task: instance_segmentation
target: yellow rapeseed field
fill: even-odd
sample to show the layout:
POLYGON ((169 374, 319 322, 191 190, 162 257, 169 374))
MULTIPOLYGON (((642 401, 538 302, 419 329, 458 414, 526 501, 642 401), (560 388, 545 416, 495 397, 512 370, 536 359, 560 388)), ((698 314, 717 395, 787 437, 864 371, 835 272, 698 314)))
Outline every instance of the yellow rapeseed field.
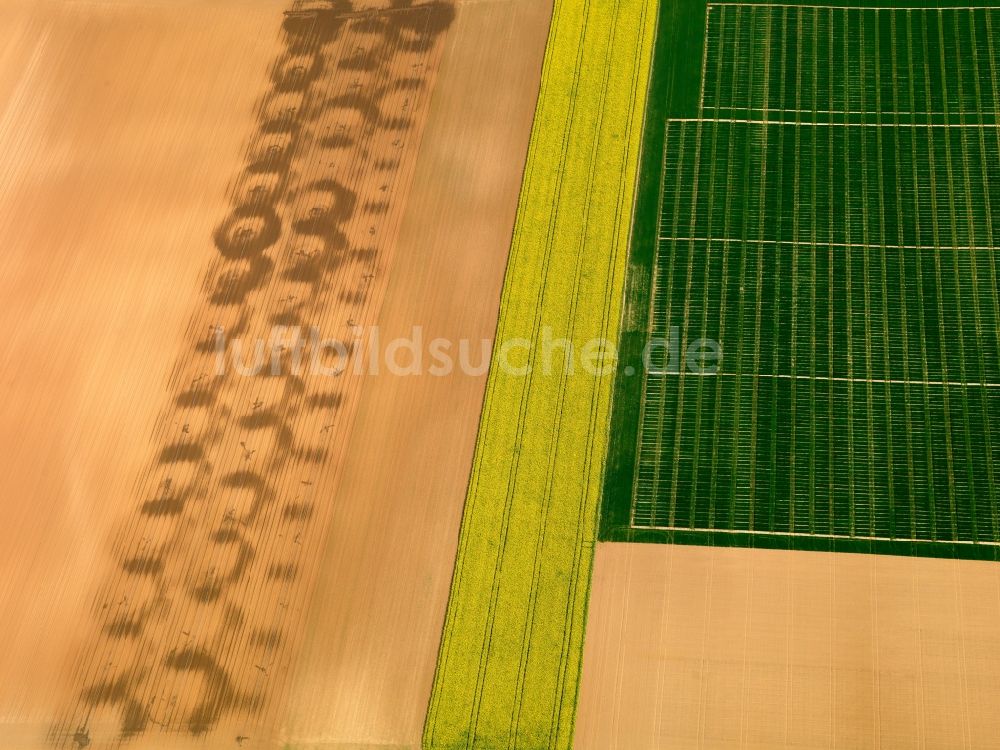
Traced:
POLYGON ((600 375, 580 364, 599 338, 617 344, 646 93, 657 14, 657 0, 557 0, 550 32, 539 100, 506 277, 496 344, 465 509, 456 569, 424 739, 427 748, 570 748, 615 368, 600 375), (560 337, 572 342, 576 353, 570 368, 557 348, 551 371, 544 368, 543 350, 560 337), (504 343, 520 339, 526 343, 504 351, 504 343))

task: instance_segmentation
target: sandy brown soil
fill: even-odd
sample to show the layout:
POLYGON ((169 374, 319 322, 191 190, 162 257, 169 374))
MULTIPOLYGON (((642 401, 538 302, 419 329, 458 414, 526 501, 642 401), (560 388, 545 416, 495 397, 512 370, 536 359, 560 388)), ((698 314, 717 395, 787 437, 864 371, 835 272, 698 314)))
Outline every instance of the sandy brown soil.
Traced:
POLYGON ((446 377, 379 377, 366 384, 341 482, 331 498, 334 508, 325 554, 290 699, 288 735, 298 742, 343 743, 345 747, 419 747, 443 623, 484 388, 489 349, 481 343, 494 335, 501 287, 538 87, 551 7, 549 0, 475 0, 459 4, 441 66, 393 271, 379 323, 383 339, 409 335, 413 325, 422 328, 424 339, 469 339, 472 365, 483 364, 480 377, 455 373, 446 377))
POLYGON ((226 191, 253 128, 252 113, 276 50, 275 16, 281 6, 233 2, 209 6, 185 3, 185 12, 167 11, 165 4, 125 8, 120 4, 6 2, 0 5, 0 141, 4 156, 0 173, 0 286, 5 304, 0 307, 5 343, 0 366, 4 397, 0 406, 0 475, 4 487, 0 510, 0 611, 4 611, 0 670, 0 746, 25 747, 47 731, 73 690, 63 664, 93 619, 91 606, 108 558, 111 528, 138 505, 131 489, 154 451, 149 436, 166 399, 165 387, 205 267, 212 254, 211 232, 227 208, 226 191), (203 50, 197 61, 188 54, 189 45, 203 50))
POLYGON ((363 355, 368 328, 378 323, 383 340, 423 325, 425 337, 485 339, 492 335, 551 8, 533 0, 473 0, 382 12, 384 3, 362 2, 324 26, 305 13, 282 17, 285 2, 89 2, 4 3, 0 11, 0 143, 7 155, 0 170, 0 290, 4 291, 0 473, 0 605, 6 615, 0 661, 0 745, 117 746, 140 747, 271 747, 287 738, 357 745, 417 744, 431 683, 485 378, 292 374, 291 359, 300 343, 307 361, 315 346, 291 338, 278 355, 279 372, 248 376, 216 366, 215 334, 269 340, 277 323, 344 339, 363 355))
POLYGON ((582 749, 737 748, 923 748, 927 749, 994 748, 1000 733, 1000 566, 991 563, 862 555, 604 543, 597 548, 575 746, 582 749))

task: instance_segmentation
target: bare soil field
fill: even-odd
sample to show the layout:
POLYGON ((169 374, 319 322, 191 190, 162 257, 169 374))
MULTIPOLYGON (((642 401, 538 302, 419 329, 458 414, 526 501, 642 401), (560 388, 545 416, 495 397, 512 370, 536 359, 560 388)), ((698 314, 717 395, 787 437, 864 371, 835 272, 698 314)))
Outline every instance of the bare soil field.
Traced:
POLYGON ((0 743, 8 747, 273 747, 282 743, 417 746, 429 695, 485 380, 481 375, 374 377, 353 368, 332 376, 322 342, 342 344, 354 363, 376 348, 367 333, 376 325, 383 341, 422 325, 424 338, 489 339, 494 330, 551 7, 531 0, 342 4, 318 17, 315 2, 81 2, 7 3, 0 10, 0 139, 6 156, 0 172, 0 288, 4 292, 0 470, 6 498, 0 505, 0 605, 5 613, 0 661, 0 743), (256 341, 272 356, 255 368, 256 341), (302 372, 296 355, 315 365, 302 372))
POLYGON ((688 748, 989 748, 1000 734, 1000 690, 995 679, 1000 663, 1000 568, 989 562, 849 554, 611 543, 597 546, 575 746, 579 748, 646 750, 669 747, 688 748))
POLYGON ((288 736, 297 743, 316 743, 326 747, 418 747, 433 680, 486 379, 501 290, 537 94, 552 3, 548 0, 472 0, 458 5, 441 64, 379 326, 383 340, 409 335, 416 325, 425 339, 468 340, 472 374, 398 377, 382 373, 365 384, 341 480, 329 501, 335 506, 288 708, 288 736))

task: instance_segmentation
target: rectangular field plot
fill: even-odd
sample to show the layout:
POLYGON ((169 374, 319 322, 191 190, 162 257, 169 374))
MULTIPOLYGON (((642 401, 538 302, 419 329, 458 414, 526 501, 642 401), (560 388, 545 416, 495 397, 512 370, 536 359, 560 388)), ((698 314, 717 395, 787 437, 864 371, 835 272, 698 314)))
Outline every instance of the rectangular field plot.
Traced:
POLYGON ((875 122, 881 120, 924 122, 950 117, 994 122, 1000 93, 996 34, 1000 29, 998 9, 941 8, 937 9, 849 8, 744 4, 709 4, 706 28, 707 45, 703 84, 703 105, 708 115, 741 117, 765 115, 779 120, 875 122))
POLYGON ((1000 232, 1000 136, 994 29, 1000 17, 986 9, 858 9, 749 5, 708 5, 699 117, 666 120, 655 243, 648 283, 642 287, 648 305, 628 516, 620 515, 613 538, 868 549, 888 552, 999 557, 1000 521, 997 475, 1000 465, 1000 303, 995 233, 1000 232), (683 357, 687 346, 706 338, 722 347, 720 366, 706 370, 683 357))
POLYGON ((661 339, 679 325, 685 341, 711 337, 724 345, 724 369, 747 374, 771 367, 773 374, 821 374, 827 377, 1000 384, 1000 336, 993 217, 1000 221, 1000 185, 994 128, 954 131, 942 128, 908 127, 881 132, 873 128, 712 123, 668 123, 658 251, 654 263, 650 333, 661 339), (979 137, 985 130, 994 149, 985 157, 979 137))
POLYGON ((640 445, 641 459, 632 522, 637 527, 757 532, 922 541, 995 542, 998 538, 997 499, 993 491, 993 460, 984 444, 991 429, 994 446, 1000 435, 989 425, 1000 417, 1000 392, 974 387, 927 386, 914 382, 880 382, 726 374, 718 377, 650 377, 640 445))

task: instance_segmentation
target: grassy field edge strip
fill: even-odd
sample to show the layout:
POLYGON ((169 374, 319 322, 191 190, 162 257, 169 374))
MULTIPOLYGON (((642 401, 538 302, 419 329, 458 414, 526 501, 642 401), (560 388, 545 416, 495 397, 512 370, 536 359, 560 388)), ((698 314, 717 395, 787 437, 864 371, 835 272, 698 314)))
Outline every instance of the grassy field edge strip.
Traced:
POLYGON ((631 523, 641 424, 646 389, 636 382, 635 373, 645 373, 642 354, 652 316, 652 286, 655 282, 654 257, 662 214, 662 183, 666 169, 666 123, 670 117, 696 115, 700 90, 700 71, 705 54, 701 32, 705 24, 705 2, 682 2, 678 0, 662 0, 656 12, 655 43, 652 47, 647 100, 642 119, 642 144, 638 159, 636 198, 631 222, 628 255, 629 269, 625 283, 618 365, 605 470, 599 537, 601 541, 631 541, 631 523))
MULTIPOLYGON (((495 349, 469 488, 449 606, 424 735, 425 748, 570 747, 600 490, 580 478, 601 474, 607 440, 612 378, 575 373, 556 361, 555 372, 528 379, 499 368, 495 349), (563 404, 589 404, 586 409, 557 413, 563 404), (553 441, 552 424, 561 425, 553 441)), ((656 0, 621 0, 618 13, 610 4, 557 3, 548 42, 539 100, 502 300, 497 342, 522 336, 529 342, 527 364, 539 362, 541 326, 568 334, 574 346, 602 333, 615 342, 619 326, 629 228, 619 226, 633 205, 642 117, 653 37, 656 0), (590 204, 594 219, 580 222, 590 204)))

